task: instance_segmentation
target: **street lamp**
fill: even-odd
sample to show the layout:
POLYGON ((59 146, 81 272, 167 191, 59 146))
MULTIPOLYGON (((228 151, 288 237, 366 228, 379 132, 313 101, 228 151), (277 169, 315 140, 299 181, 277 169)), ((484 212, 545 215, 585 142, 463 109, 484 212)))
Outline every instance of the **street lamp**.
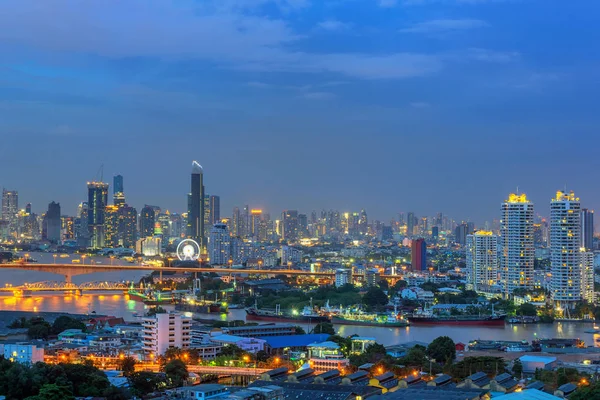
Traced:
POLYGON ((113 265, 113 261, 115 257, 116 256, 112 255, 110 257, 111 263, 111 267, 113 265))
POLYGON ((85 264, 85 260, 86 256, 85 254, 81 256, 82 260, 82 264, 86 265, 85 264))
POLYGON ((54 264, 56 264, 56 260, 57 256, 56 254, 53 254, 54 264))

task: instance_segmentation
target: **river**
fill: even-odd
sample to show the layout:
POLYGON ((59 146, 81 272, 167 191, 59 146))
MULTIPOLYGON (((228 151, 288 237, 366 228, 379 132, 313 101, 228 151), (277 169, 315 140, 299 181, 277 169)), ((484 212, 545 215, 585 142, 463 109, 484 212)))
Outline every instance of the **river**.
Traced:
MULTIPOLYGON (((593 323, 565 322, 556 322, 552 324, 508 325, 502 327, 414 326, 399 328, 388 328, 335 325, 338 334, 345 336, 356 334, 362 336, 374 337, 378 342, 386 346, 411 341, 430 342, 440 336, 447 335, 457 342, 467 343, 475 339, 504 340, 525 340, 530 341, 537 338, 581 338, 589 345, 595 345, 595 339, 600 339, 599 335, 588 334, 583 332, 592 327, 593 323)), ((147 307, 142 303, 131 300, 127 294, 113 293, 85 293, 81 296, 67 295, 35 294, 31 297, 17 298, 10 296, 0 296, 0 310, 43 312, 64 312, 80 314, 96 313, 121 317, 128 321, 136 321, 136 314, 142 314, 147 307)), ((7 284, 20 285, 26 282, 34 282, 50 280, 62 280, 62 276, 48 273, 16 270, 0 271, 0 287, 7 284)), ((98 273, 73 277, 73 283, 79 283, 93 281, 137 281, 146 273, 142 271, 138 272, 121 272, 98 273)), ((245 320, 245 311, 236 309, 227 314, 202 315, 201 318, 207 318, 225 320, 245 320)), ((121 261, 117 259, 111 260, 104 257, 94 257, 91 261, 88 257, 85 262, 120 265, 121 261)), ((54 261, 51 254, 31 253, 31 257, 35 258, 41 263, 50 263, 54 261)), ((69 259, 57 258, 57 262, 69 262, 69 259)), ((303 326, 307 331, 310 326, 303 326)))

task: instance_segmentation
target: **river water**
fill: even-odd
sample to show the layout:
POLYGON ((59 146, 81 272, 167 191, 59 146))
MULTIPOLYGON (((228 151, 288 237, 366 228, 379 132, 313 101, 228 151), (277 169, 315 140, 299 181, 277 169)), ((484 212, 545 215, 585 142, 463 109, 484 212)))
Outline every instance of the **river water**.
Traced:
MULTIPOLYGON (((530 341, 537 338, 581 338, 588 345, 594 345, 596 338, 600 339, 599 335, 588 334, 583 332, 592 327, 592 323, 556 322, 552 324, 508 325, 502 327, 414 326, 399 328, 386 328, 336 325, 336 330, 341 336, 356 335, 374 337, 378 342, 386 346, 411 341, 430 342, 440 336, 447 335, 457 342, 467 343, 473 339, 507 340, 515 341, 520 340, 530 341)), ((64 312, 80 314, 88 314, 94 311, 99 314, 112 315, 131 321, 137 320, 136 315, 143 314, 147 307, 142 303, 131 300, 127 294, 113 293, 85 293, 81 296, 67 295, 38 294, 34 293, 32 297, 16 298, 8 295, 0 296, 0 310, 47 312, 64 312)), ((52 280, 62 280, 62 276, 48 273, 25 271, 13 269, 0 271, 0 287, 7 284, 20 285, 26 282, 34 282, 52 280)), ((142 271, 138 272, 120 272, 98 273, 73 277, 73 282, 78 283, 94 281, 137 281, 146 273, 142 271)), ((201 318, 227 320, 245 320, 245 311, 236 309, 227 314, 200 315, 201 318)), ((51 254, 31 253, 31 257, 35 258, 41 263, 52 263, 54 260, 51 254)), ((102 257, 95 257, 91 260, 86 258, 86 264, 90 262, 110 264, 112 260, 102 257)), ((68 263, 70 259, 56 258, 57 263, 68 263)), ((113 265, 120 265, 121 261, 114 258, 113 265)), ((311 326, 302 326, 308 331, 311 326)))

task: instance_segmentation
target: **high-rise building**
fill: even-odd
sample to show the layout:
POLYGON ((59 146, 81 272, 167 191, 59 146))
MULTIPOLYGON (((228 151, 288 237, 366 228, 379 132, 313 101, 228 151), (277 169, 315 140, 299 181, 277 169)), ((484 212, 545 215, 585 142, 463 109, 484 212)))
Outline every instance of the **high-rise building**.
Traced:
POLYGON ((211 226, 221 221, 220 208, 220 197, 215 195, 211 195, 210 198, 210 205, 209 203, 210 211, 210 224, 211 226))
POLYGON ((474 291, 497 284, 498 280, 498 237, 490 231, 478 231, 473 234, 468 235, 466 241, 466 261, 467 283, 471 285, 474 291))
POLYGON ((153 316, 142 318, 143 334, 142 340, 144 352, 156 356, 163 355, 167 349, 177 347, 181 349, 187 349, 190 345, 190 338, 192 319, 177 313, 158 313, 153 316))
POLYGON ((581 236, 581 206, 573 191, 569 193, 558 191, 555 198, 551 200, 550 221, 550 248, 551 270, 552 274, 551 283, 552 298, 556 305, 564 309, 573 309, 577 301, 582 301, 582 255, 581 247, 582 243, 581 236))
POLYGON ((156 218, 155 207, 149 205, 145 205, 141 210, 140 219, 139 224, 140 222, 140 238, 153 237, 154 233, 156 218))
POLYGON ((203 237, 208 238, 209 235, 213 225, 210 222, 212 218, 210 214, 211 209, 210 206, 210 195, 204 194, 203 198, 204 212, 203 210, 204 215, 203 220, 204 232, 203 237))
POLYGON ((595 304, 594 276, 594 253, 592 252, 586 251, 582 248, 580 255, 581 264, 582 282, 582 299, 586 301, 590 304, 595 304))
POLYGON ((502 216, 500 222, 500 234, 499 238, 500 266, 502 282, 506 294, 510 294, 517 288, 531 289, 535 286, 533 277, 534 269, 534 257, 535 253, 533 233, 534 205, 525 194, 510 194, 508 199, 501 206, 502 216))
POLYGON ((259 236, 260 224, 261 224, 262 216, 263 211, 260 209, 251 209, 250 212, 250 222, 248 235, 251 237, 256 238, 259 236))
POLYGON ((17 229, 18 200, 18 191, 3 189, 2 196, 2 208, 1 219, 7 224, 8 228, 8 232, 10 236, 16 235, 17 229))
POLYGON ((239 207, 234 207, 232 214, 231 225, 231 231, 233 236, 237 237, 241 236, 240 223, 241 225, 241 215, 239 207))
POLYGON ((467 224, 462 224, 458 225, 455 229, 455 241, 457 244, 464 245, 466 244, 467 232, 467 228, 468 230, 467 224))
POLYGON ((108 200, 108 184, 101 182, 88 182, 88 227, 90 235, 90 246, 93 248, 104 248, 104 233, 105 211, 108 200))
POLYGON ((127 248, 134 248, 136 243, 137 223, 137 213, 136 209, 126 204, 119 208, 119 217, 118 238, 119 246, 127 248))
POLYGON ((341 287, 352 282, 351 275, 351 270, 349 269, 337 269, 335 273, 335 286, 337 287, 341 287))
POLYGON ((414 213, 410 211, 407 215, 407 219, 406 224, 407 228, 406 230, 406 234, 409 238, 413 236, 415 232, 415 228, 417 225, 417 219, 414 213))
POLYGON ((204 248, 206 245, 204 238, 204 196, 203 173, 203 169, 199 163, 194 160, 192 164, 191 181, 191 187, 189 203, 188 218, 188 228, 189 226, 188 236, 199 243, 200 247, 204 248))
POLYGON ((593 243, 594 231, 594 211, 587 209, 582 209, 581 214, 581 220, 582 228, 581 226, 582 239, 582 243, 581 247, 585 248, 587 252, 594 249, 593 243))
POLYGON ((123 175, 116 175, 113 179, 113 204, 119 208, 125 204, 124 186, 123 175))
POLYGON ((61 240, 61 211, 60 204, 53 201, 48 205, 48 209, 44 217, 43 224, 42 234, 42 238, 52 243, 59 243, 61 240))
POLYGON ((226 265, 231 256, 231 239, 227 225, 222 223, 217 223, 212 227, 209 238, 208 247, 208 253, 211 265, 226 265))
POLYGON ((411 262, 413 271, 424 271, 427 269, 426 256, 426 241, 422 238, 412 240, 411 251, 412 260, 411 262))
POLYGON ((75 231, 77 242, 78 247, 88 247, 90 244, 90 232, 88 224, 89 207, 87 202, 82 202, 78 207, 77 217, 75 220, 75 231))
POLYGON ((69 216, 62 216, 61 219, 61 236, 62 240, 71 240, 75 238, 74 218, 69 216))
POLYGON ((104 231, 105 238, 104 241, 104 247, 111 247, 109 248, 119 247, 119 205, 108 205, 105 210, 104 231))
POLYGON ((294 241, 298 238, 298 210, 287 210, 282 212, 282 239, 289 242, 294 241))

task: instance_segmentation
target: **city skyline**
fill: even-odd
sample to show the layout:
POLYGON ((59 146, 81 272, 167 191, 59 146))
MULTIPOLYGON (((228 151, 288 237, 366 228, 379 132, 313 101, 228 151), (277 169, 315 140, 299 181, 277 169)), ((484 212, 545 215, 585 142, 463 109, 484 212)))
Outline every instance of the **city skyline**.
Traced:
POLYGON ((575 189, 590 210, 600 205, 600 189, 590 184, 588 174, 573 174, 568 170, 593 171, 600 163, 593 151, 600 145, 595 99, 599 82, 593 52, 599 29, 590 16, 597 15, 600 5, 531 0, 513 1, 386 1, 386 8, 376 1, 278 1, 134 2, 129 8, 113 0, 88 8, 57 0, 45 8, 30 0, 8 1, 0 5, 2 68, 0 123, 0 186, 17 189, 41 211, 53 199, 71 211, 84 196, 80 183, 92 180, 100 164, 106 164, 106 176, 125 175, 129 202, 138 208, 147 203, 183 211, 188 160, 197 159, 207 168, 206 191, 223 197, 223 211, 243 203, 270 210, 323 209, 368 210, 374 218, 385 219, 401 210, 422 215, 438 211, 480 223, 496 215, 498 202, 518 186, 539 204, 545 203, 558 188, 575 189), (567 168, 556 160, 564 154, 575 154, 567 168), (64 30, 55 30, 50 21, 64 16, 64 30))

